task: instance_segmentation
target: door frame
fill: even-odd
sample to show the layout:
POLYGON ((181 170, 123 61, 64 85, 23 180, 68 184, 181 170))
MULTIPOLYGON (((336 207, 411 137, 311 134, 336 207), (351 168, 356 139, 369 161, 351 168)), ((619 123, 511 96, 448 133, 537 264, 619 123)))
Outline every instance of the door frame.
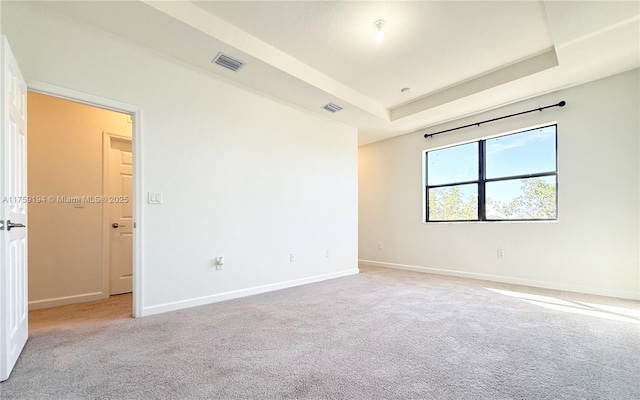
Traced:
MULTIPOLYGON (((110 208, 111 204, 108 202, 102 202, 103 232, 102 231, 103 238, 103 292, 104 298, 110 297, 111 289, 110 284, 111 262, 111 229, 110 208)), ((133 138, 103 131, 103 148, 102 171, 102 183, 103 189, 102 194, 105 195, 109 192, 109 153, 111 149, 112 139, 131 143, 133 148, 133 138)), ((135 169, 135 160, 132 166, 135 169)), ((135 198, 135 194, 132 196, 135 198)))
MULTIPOLYGON (((27 90, 104 109, 131 115, 132 121, 133 184, 133 219, 134 223, 133 236, 133 263, 132 267, 133 291, 132 317, 136 318, 144 316, 144 277, 143 270, 144 260, 143 231, 144 227, 143 188, 143 173, 142 138, 143 134, 142 123, 142 108, 137 106, 98 96, 62 87, 39 81, 26 79, 27 90)), ((103 290, 106 285, 103 281, 103 290)), ((104 219, 104 206, 103 208, 103 221, 104 219)), ((110 295, 107 290, 106 295, 110 295)))

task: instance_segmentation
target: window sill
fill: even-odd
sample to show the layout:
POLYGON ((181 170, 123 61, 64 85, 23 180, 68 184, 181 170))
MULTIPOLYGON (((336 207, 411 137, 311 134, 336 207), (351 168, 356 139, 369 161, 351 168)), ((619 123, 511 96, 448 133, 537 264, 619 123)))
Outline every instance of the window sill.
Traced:
POLYGON ((485 221, 428 221, 430 222, 422 221, 422 225, 441 224, 534 224, 557 223, 560 221, 557 219, 553 220, 517 220, 511 221, 507 220, 485 221))

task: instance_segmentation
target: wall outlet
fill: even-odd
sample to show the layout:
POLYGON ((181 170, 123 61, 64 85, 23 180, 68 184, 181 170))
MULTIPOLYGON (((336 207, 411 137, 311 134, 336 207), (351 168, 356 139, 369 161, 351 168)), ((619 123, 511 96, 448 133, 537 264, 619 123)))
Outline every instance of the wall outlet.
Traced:
POLYGON ((382 250, 382 245, 383 244, 379 243, 377 245, 378 250, 382 250))
POLYGON ((325 255, 326 253, 326 258, 330 258, 331 257, 331 253, 330 250, 327 249, 325 255))
POLYGON ((290 262, 294 262, 295 260, 295 255, 294 253, 290 253, 290 262))
POLYGON ((223 270, 224 268, 224 258, 221 256, 216 258, 215 263, 216 270, 223 270))
POLYGON ((497 252, 497 258, 504 258, 504 250, 502 249, 498 249, 497 252))

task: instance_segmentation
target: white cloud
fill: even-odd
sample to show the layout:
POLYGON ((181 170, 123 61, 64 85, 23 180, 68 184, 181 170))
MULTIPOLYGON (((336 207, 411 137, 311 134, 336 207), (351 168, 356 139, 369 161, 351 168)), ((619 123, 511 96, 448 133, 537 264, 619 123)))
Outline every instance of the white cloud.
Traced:
POLYGON ((537 129, 532 135, 529 131, 527 135, 518 135, 508 136, 491 139, 487 141, 488 146, 487 151, 488 154, 493 154, 523 146, 529 143, 542 141, 547 139, 554 134, 554 130, 547 128, 537 129), (513 136, 519 136, 517 140, 512 139, 513 136))

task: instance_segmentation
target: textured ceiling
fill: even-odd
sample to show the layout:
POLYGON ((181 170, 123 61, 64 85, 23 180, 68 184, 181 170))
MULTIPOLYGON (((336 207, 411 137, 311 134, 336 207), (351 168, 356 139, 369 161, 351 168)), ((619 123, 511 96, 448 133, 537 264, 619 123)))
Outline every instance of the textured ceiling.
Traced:
POLYGON ((220 1, 210 2, 196 1, 197 5, 305 63, 349 86, 387 107, 393 107, 417 97, 474 77, 548 49, 553 45, 547 26, 543 2, 296 2, 244 1, 240 2, 220 1), (385 38, 381 43, 374 40, 374 22, 379 19, 385 19, 385 38), (404 87, 410 87, 412 92, 405 94, 399 92, 404 87))
POLYGON ((338 122, 358 128, 360 145, 427 128, 440 123, 640 67, 640 2, 636 1, 408 1, 369 2, 313 1, 296 2, 286 1, 171 1, 137 0, 133 1, 85 2, 45 1, 42 6, 173 57, 227 81, 338 122), (210 63, 219 50, 248 63, 236 74, 210 63), (375 42, 373 21, 385 19, 385 39, 381 43, 375 42), (344 109, 332 115, 320 107, 329 102, 338 103, 344 109), (400 93, 402 87, 411 87, 410 93, 400 93))

